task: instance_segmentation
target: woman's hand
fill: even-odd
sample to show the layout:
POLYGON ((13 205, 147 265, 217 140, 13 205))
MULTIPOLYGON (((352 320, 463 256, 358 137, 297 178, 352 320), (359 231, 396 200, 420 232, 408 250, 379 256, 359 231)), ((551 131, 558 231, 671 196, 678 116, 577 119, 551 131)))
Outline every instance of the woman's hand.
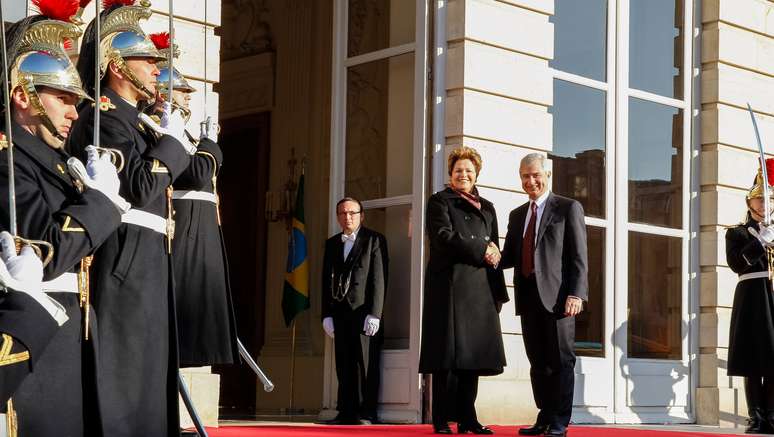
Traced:
POLYGON ((499 263, 501 258, 501 254, 498 247, 492 242, 490 242, 487 248, 485 255, 485 261, 492 266, 496 268, 499 263))

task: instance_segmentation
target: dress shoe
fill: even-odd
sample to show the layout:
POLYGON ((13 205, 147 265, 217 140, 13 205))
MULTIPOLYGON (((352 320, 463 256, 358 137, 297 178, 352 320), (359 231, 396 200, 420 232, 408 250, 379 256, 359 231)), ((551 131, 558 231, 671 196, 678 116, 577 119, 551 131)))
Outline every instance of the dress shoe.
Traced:
POLYGON ((199 435, 197 431, 183 430, 181 430, 180 435, 180 437, 199 437, 199 435))
POLYGON ((770 411, 766 415, 766 419, 762 422, 761 427, 761 433, 766 434, 774 434, 774 410, 770 411))
POLYGON ((543 437, 566 437, 567 433, 567 428, 565 427, 553 425, 548 427, 548 428, 543 435, 545 436, 543 437))
POLYGON ((450 427, 446 424, 437 425, 433 425, 435 435, 436 434, 452 434, 452 431, 450 427))
POLYGON ((750 410, 749 415, 750 416, 747 420, 747 426, 744 433, 753 434, 760 434, 764 432, 763 428, 764 428, 767 422, 762 411, 756 408, 750 410))
POLYGON ((459 434, 465 434, 469 432, 473 434, 482 435, 489 435, 493 434, 493 431, 487 427, 484 426, 479 423, 474 424, 470 425, 459 423, 457 429, 459 434))
POLYGON ((339 414, 333 419, 324 423, 330 425, 361 425, 360 419, 356 417, 344 416, 339 414))
POLYGON ((545 425, 537 423, 531 427, 527 428, 520 428, 518 431, 518 435, 535 436, 544 434, 549 427, 548 425, 545 425))

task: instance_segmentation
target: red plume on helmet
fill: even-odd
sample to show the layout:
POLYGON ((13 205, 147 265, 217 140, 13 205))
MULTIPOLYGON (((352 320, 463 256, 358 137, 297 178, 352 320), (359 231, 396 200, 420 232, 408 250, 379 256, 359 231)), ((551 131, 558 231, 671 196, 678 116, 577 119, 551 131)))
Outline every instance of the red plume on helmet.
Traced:
POLYGON ((80 5, 79 3, 80 8, 84 8, 92 1, 90 0, 80 0, 80 5))
POLYGON ((106 10, 111 8, 115 6, 131 6, 135 4, 135 0, 103 0, 103 8, 106 10))
POLYGON ((768 181, 767 181, 769 186, 774 186, 774 158, 768 158, 765 160, 766 164, 766 169, 768 181))
POLYGON ((79 0, 32 0, 33 5, 40 11, 40 14, 51 19, 62 21, 69 22, 73 16, 77 13, 79 6, 79 0))
POLYGON ((157 33, 149 34, 149 37, 154 44, 158 50, 169 49, 170 45, 170 34, 167 32, 161 32, 157 33))

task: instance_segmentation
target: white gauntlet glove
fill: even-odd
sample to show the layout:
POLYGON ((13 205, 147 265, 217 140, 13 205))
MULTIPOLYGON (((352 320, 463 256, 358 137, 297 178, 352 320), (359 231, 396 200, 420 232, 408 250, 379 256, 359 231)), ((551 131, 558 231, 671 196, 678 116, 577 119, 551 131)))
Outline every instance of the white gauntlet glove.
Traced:
POLYGON ((132 205, 119 195, 120 183, 118 176, 116 167, 112 164, 109 154, 105 154, 100 157, 96 148, 92 146, 88 146, 85 148, 88 158, 85 168, 81 161, 74 157, 69 158, 67 162, 68 169, 73 178, 79 180, 86 186, 102 193, 123 213, 129 210, 132 205))
POLYGON ((748 227, 748 231, 765 247, 769 247, 774 246, 774 226, 768 226, 761 224, 757 232, 754 227, 748 227))
POLYGON ((325 332, 330 338, 334 338, 334 326, 332 317, 325 317, 322 322, 322 326, 325 332))
POLYGON ((196 147, 191 144, 185 133, 185 121, 180 111, 173 111, 172 105, 166 101, 162 105, 162 111, 160 124, 156 123, 151 117, 144 113, 139 114, 140 120, 147 126, 156 132, 161 135, 169 135, 176 139, 183 147, 190 156, 196 153, 196 147))
POLYGON ((378 332, 380 325, 380 319, 377 318, 371 315, 367 315, 364 321, 363 329, 366 336, 374 336, 378 332))
POLYGON ((15 241, 9 232, 3 231, 0 235, 0 261, 0 284, 15 292, 24 293, 36 300, 56 321, 60 327, 68 319, 64 307, 55 300, 45 294, 42 290, 43 267, 41 261, 30 246, 23 247, 20 254, 16 255, 15 241))

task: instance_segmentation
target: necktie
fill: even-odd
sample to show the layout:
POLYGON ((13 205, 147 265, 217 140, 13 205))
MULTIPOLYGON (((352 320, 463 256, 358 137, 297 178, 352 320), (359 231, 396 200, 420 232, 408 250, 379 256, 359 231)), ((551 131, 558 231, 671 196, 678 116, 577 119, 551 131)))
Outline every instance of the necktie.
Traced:
POLYGON ((344 247, 343 256, 345 261, 347 259, 349 254, 351 251, 354 244, 356 237, 356 233, 349 234, 351 235, 342 234, 341 237, 344 247))
POLYGON ((342 233, 341 238, 342 242, 346 243, 348 241, 354 242, 356 238, 356 234, 353 233, 348 235, 342 233))
POLYGON ((537 219, 537 206, 535 202, 531 202, 530 206, 531 208, 531 216, 522 242, 521 263, 521 273, 523 277, 529 277, 534 271, 534 260, 535 238, 535 231, 537 219))

